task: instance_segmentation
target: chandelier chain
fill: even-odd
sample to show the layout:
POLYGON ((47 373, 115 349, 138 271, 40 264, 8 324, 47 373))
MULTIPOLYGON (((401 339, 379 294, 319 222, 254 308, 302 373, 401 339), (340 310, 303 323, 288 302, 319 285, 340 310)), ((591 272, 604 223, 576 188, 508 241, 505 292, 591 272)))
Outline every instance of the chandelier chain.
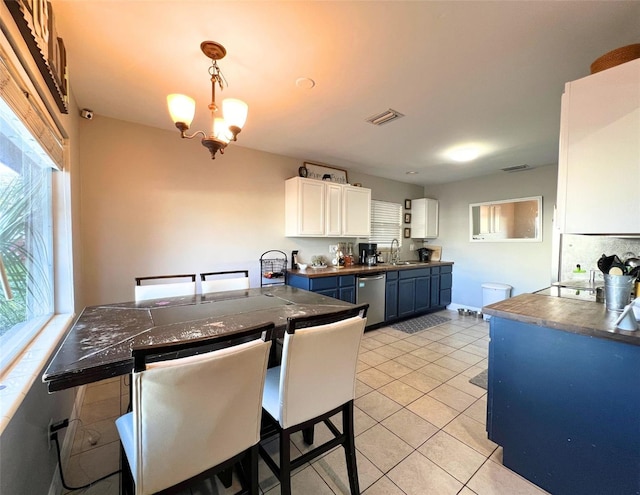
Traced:
POLYGON ((212 81, 217 82, 221 90, 223 90, 224 86, 228 86, 227 81, 222 72, 219 68, 216 61, 212 59, 212 64, 209 69, 209 73, 212 79, 212 81))

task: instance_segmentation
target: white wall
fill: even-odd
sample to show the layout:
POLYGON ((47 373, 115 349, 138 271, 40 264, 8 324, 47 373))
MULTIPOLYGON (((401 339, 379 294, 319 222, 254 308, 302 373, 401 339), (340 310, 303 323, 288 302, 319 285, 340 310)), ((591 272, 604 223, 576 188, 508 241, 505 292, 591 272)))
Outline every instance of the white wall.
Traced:
MULTIPOLYGON (((213 161, 198 140, 182 140, 177 131, 165 131, 95 115, 93 120, 80 122, 80 158, 82 163, 81 204, 81 222, 83 281, 83 306, 134 299, 134 277, 139 276, 180 273, 193 273, 229 269, 250 269, 251 286, 260 286, 259 259, 266 250, 275 249, 284 251, 290 260, 292 250, 297 249, 304 261, 319 253, 328 257, 328 245, 337 239, 301 239, 284 237, 284 180, 295 175, 303 160, 256 151, 233 144, 213 161)), ((348 180, 372 188, 372 198, 402 203, 404 199, 422 196, 422 187, 351 173, 348 180)))
POLYGON ((552 240, 551 236, 553 210, 556 196, 557 166, 552 165, 514 173, 501 173, 475 179, 425 187, 425 196, 439 200, 439 238, 430 242, 443 247, 443 259, 454 261, 452 302, 463 307, 478 308, 482 306, 482 283, 491 282, 504 283, 513 286, 513 295, 535 291, 549 286, 551 278, 552 240), (543 242, 469 242, 469 203, 502 200, 539 195, 543 196, 543 242))

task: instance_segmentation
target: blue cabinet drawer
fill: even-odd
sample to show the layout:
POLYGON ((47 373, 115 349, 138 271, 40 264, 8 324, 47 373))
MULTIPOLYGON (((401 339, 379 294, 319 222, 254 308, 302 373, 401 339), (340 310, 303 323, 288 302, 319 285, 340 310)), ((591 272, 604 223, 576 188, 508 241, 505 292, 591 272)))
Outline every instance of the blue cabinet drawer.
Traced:
POLYGON ((444 266, 440 266, 440 273, 443 274, 448 273, 452 273, 452 265, 442 265, 444 266))
POLYGON ((333 289, 337 288, 338 284, 338 276, 332 276, 330 277, 326 277, 316 278, 310 279, 310 291, 316 291, 328 289, 333 289))
POLYGON ((390 271, 386 272, 386 279, 387 281, 392 280, 397 280, 398 278, 398 271, 390 271))
POLYGON ((431 268, 419 268, 417 269, 411 269, 403 270, 399 272, 399 278, 401 279, 414 278, 419 277, 430 276, 431 272, 431 268))
POLYGON ((342 287, 355 286, 355 276, 353 275, 347 275, 343 276, 339 276, 339 286, 342 287))

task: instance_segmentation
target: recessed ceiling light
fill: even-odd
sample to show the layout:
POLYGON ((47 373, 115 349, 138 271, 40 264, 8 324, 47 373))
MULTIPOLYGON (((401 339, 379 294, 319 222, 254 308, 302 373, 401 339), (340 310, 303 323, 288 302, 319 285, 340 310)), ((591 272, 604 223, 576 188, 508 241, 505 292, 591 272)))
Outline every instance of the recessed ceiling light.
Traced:
POLYGON ((416 171, 407 171, 406 174, 409 175, 415 175, 419 173, 416 171))
POLYGON ((295 83, 298 88, 309 90, 313 88, 316 84, 314 80, 309 78, 303 77, 297 79, 295 83))

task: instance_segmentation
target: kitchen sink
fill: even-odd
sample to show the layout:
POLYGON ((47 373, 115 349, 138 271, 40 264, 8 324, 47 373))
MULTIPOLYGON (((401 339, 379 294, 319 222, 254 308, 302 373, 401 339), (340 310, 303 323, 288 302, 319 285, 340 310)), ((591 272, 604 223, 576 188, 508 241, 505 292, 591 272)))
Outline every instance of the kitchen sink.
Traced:
POLYGON ((426 264, 426 262, 422 262, 417 260, 411 260, 409 261, 399 261, 390 263, 390 264, 395 266, 404 265, 411 265, 426 264))

